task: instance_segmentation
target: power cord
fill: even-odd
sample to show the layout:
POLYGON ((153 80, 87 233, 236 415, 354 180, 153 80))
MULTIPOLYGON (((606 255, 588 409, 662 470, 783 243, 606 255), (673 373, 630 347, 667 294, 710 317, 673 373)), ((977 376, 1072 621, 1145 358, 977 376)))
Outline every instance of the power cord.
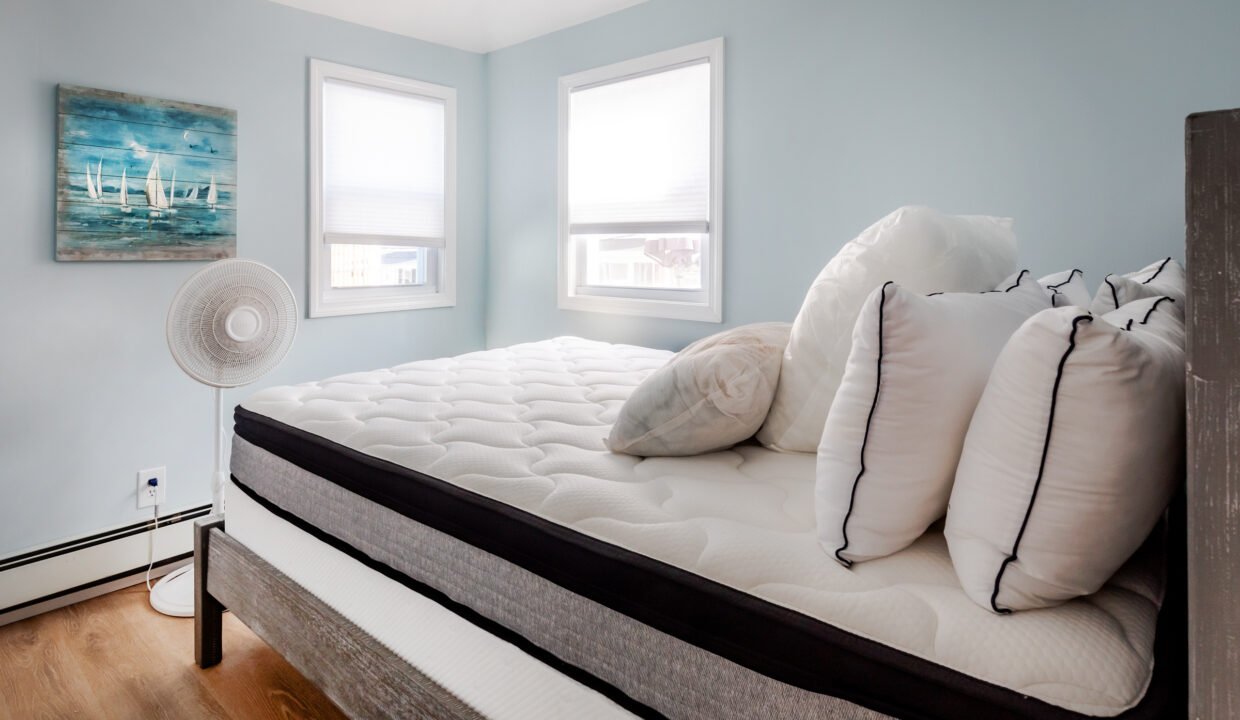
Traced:
MULTIPOLYGON (((152 591, 151 578, 151 574, 154 562, 154 550, 155 536, 159 526, 159 504, 153 505, 153 526, 148 536, 148 565, 145 575, 145 582, 148 592, 152 591)), ((158 487, 158 478, 150 478, 147 482, 148 486, 153 487, 158 487)))

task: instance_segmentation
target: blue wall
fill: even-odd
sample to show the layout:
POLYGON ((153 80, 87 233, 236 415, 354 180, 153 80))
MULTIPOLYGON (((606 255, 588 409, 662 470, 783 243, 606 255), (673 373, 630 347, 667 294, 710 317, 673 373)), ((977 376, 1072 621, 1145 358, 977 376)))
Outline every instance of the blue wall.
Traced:
MULTIPOLYGON (((0 555, 148 517, 134 507, 135 470, 167 464, 171 477, 168 510, 207 502, 211 458, 211 392, 180 374, 163 344, 164 311, 176 288, 200 263, 57 263, 53 262, 55 85, 61 82, 224 106, 239 111, 239 254, 268 263, 289 279, 305 307, 307 58, 317 57, 455 86, 459 97, 459 295, 457 308, 303 321, 292 355, 262 386, 567 333, 673 348, 721 328, 717 325, 560 311, 556 307, 556 78, 565 74, 713 37, 727 38, 725 325, 793 317, 809 281, 840 246, 870 222, 900 204, 925 203, 950 211, 1015 216, 1025 262, 1039 271, 1081 266, 1095 283, 1108 271, 1133 269, 1163 254, 1183 254, 1183 117, 1192 111, 1240 105, 1240 2, 1085 0, 1019 3, 982 0, 657 0, 485 56, 445 48, 255 0, 55 0, 0 0, 0 242, 0 555)), ((253 388, 228 393, 233 404, 253 388)))
MULTIPOLYGON (((167 510, 210 502, 212 392, 183 376, 168 354, 163 331, 166 308, 179 284, 203 263, 56 263, 54 259, 55 86, 61 82, 234 108, 239 114, 239 255, 270 264, 290 281, 304 310, 306 297, 307 111, 308 58, 315 57, 455 86, 459 104, 459 300, 456 308, 304 320, 290 357, 262 385, 309 380, 336 373, 473 350, 483 347, 486 141, 486 58, 254 0, 164 1, 0 0, 0 258, 0 558, 17 550, 149 517, 135 507, 135 472, 142 468, 166 464, 170 474, 167 510)), ((255 388, 229 392, 230 405, 255 388)))
POLYGON ((902 204, 927 204, 948 211, 1014 216, 1024 263, 1041 273, 1080 266, 1096 284, 1106 272, 1133 270, 1165 254, 1183 255, 1183 120, 1189 112, 1240 105, 1240 3, 1125 0, 994 2, 986 0, 779 0, 654 0, 633 8, 490 55, 490 211, 487 343, 493 347, 562 333, 675 348, 722 326, 561 311, 556 308, 556 80, 558 76, 713 37, 726 37, 724 325, 793 318, 811 279, 840 246, 877 218, 902 204))

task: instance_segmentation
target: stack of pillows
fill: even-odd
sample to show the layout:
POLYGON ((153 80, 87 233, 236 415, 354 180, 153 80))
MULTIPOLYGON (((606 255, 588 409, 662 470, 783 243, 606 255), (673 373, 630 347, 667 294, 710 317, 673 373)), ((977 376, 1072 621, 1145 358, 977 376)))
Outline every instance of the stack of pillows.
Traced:
POLYGON ((1184 270, 1170 257, 1128 275, 1109 275, 1092 295, 1079 269, 1039 278, 1015 269, 1016 243, 1009 219, 944 215, 927 208, 900 208, 844 247, 816 278, 794 323, 768 323, 732 329, 690 345, 638 387, 622 408, 607 443, 613 451, 637 455, 691 455, 720 450, 753 437, 770 449, 817 453, 816 510, 820 545, 845 567, 899 552, 946 515, 944 534, 962 587, 971 600, 996 613, 1051 606, 1097 591, 1152 532, 1177 487, 1184 453, 1184 270))

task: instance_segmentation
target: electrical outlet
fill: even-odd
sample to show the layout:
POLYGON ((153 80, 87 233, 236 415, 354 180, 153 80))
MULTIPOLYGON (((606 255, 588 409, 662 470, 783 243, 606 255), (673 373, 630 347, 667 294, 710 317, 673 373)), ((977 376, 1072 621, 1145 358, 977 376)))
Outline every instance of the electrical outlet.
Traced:
POLYGON ((157 467, 139 471, 137 477, 137 507, 142 508, 164 504, 166 499, 167 481, 167 472, 166 467, 157 467), (149 483, 153 478, 158 483, 153 486, 149 483))

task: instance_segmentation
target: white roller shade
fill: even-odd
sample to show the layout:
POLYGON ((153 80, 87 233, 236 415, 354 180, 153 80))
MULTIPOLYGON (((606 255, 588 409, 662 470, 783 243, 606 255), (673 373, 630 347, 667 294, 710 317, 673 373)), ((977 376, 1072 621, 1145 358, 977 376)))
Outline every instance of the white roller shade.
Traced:
POLYGON ((443 247, 445 234, 445 105, 442 100, 336 80, 326 80, 322 90, 323 224, 325 243, 404 245, 443 247))
POLYGON ((711 70, 707 60, 647 75, 573 90, 570 95, 568 147, 568 197, 570 232, 574 234, 609 233, 708 232, 711 161, 711 70))

